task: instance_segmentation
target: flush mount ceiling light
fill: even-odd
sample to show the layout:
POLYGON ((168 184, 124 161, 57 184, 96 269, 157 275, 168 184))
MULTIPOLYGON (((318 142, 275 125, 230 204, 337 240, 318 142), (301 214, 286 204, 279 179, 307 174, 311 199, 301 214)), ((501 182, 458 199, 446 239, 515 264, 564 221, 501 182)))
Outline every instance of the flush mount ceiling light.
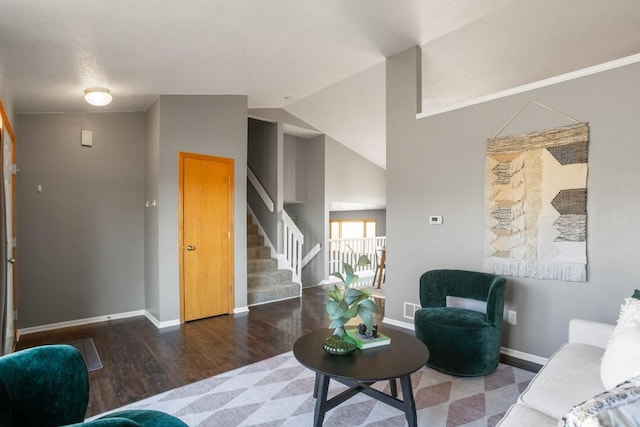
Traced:
POLYGON ((105 88, 94 87, 83 90, 85 94, 84 96, 85 100, 90 104, 96 106, 104 106, 109 104, 112 100, 112 96, 109 90, 105 88))

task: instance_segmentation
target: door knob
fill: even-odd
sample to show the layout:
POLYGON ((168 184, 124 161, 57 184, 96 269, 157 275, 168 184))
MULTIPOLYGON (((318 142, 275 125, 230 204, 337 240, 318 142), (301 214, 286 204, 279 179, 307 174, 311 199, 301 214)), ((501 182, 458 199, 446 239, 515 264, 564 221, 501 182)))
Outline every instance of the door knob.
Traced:
POLYGON ((11 258, 7 260, 9 262, 7 263, 13 264, 17 261, 13 258, 11 258))
POLYGON ((194 251, 196 249, 194 245, 189 245, 186 247, 187 251, 194 251))

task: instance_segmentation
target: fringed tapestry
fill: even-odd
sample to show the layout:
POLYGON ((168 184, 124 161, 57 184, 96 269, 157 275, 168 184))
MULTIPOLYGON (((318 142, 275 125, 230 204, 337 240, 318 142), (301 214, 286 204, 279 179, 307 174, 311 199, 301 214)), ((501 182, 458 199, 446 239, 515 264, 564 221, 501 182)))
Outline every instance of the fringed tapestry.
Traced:
POLYGON ((491 138, 487 144, 486 171, 486 192, 487 244, 485 270, 496 274, 564 281, 586 281, 587 203, 587 171, 589 128, 588 123, 579 123, 574 125, 531 133, 491 138))

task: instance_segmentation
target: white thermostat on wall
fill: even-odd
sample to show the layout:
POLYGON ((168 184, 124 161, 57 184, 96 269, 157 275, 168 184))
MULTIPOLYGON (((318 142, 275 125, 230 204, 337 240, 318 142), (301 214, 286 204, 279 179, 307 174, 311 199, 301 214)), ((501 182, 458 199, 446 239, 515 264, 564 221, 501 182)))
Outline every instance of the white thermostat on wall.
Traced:
POLYGON ((443 223, 443 217, 439 215, 433 215, 429 216, 429 224, 435 225, 439 225, 443 223))

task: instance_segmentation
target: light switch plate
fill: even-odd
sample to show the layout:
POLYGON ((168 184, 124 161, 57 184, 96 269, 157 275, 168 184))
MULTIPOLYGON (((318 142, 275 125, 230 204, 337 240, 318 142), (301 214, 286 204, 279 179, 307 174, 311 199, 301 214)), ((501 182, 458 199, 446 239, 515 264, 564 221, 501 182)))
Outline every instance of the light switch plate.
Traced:
POLYGON ((86 130, 82 130, 81 133, 81 145, 84 146, 91 147, 92 145, 92 131, 86 130))

